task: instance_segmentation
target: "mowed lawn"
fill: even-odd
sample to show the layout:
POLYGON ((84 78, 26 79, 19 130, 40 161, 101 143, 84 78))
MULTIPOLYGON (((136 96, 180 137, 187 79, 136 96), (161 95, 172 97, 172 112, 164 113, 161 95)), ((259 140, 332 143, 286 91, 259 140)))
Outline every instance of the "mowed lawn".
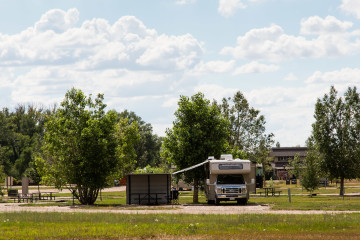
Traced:
POLYGON ((161 239, 360 239, 360 214, 356 213, 350 214, 297 215, 253 214, 231 215, 197 215, 175 214, 128 214, 92 213, 35 213, 26 212, 22 213, 0 213, 0 239, 114 239, 131 238, 142 239, 146 238, 161 239))
MULTIPOLYGON (((269 214, 214 215, 197 214, 139 214, 135 214, 93 213, 33 213, 28 212, 18 213, 0 213, 0 239, 134 239, 271 239, 360 239, 360 213, 314 214, 291 215, 269 214)), ((360 183, 349 184, 346 197, 338 197, 338 188, 334 186, 317 190, 318 196, 311 197, 298 186, 278 184, 275 186, 283 192, 280 196, 266 197, 257 194, 252 194, 249 200, 249 205, 268 205, 274 210, 305 210, 360 211, 360 183), (292 195, 290 204, 287 189, 291 188, 292 195)), ((115 208, 140 210, 131 206, 126 206, 126 197, 125 192, 104 192, 98 199, 94 206, 78 206, 85 208, 100 208, 110 209, 115 208)), ((192 191, 181 192, 179 202, 181 204, 192 204, 192 191)), ((27 206, 66 205, 72 205, 72 200, 61 202, 27 204, 27 206)), ((206 199, 203 193, 200 193, 200 204, 206 204, 206 199)), ((68 193, 58 194, 58 197, 71 197, 68 193)), ((235 202, 221 203, 222 206, 235 205, 235 202)), ((166 205, 159 207, 165 209, 173 208, 174 206, 166 205)), ((152 209, 152 206, 143 206, 144 209, 152 209)))

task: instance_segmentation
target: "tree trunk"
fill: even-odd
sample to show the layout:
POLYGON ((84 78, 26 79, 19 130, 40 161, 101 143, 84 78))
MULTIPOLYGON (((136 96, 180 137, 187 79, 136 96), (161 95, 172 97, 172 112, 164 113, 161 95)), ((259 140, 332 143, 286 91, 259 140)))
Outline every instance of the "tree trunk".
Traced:
POLYGON ((193 199, 193 203, 198 203, 198 179, 194 179, 194 186, 193 199))
POLYGON ((263 175, 263 187, 262 185, 263 188, 266 187, 266 177, 264 172, 263 175))
POLYGON ((344 191, 344 177, 341 177, 340 188, 340 196, 344 196, 345 192, 344 191))
POLYGON ((88 205, 93 205, 98 197, 99 189, 96 189, 84 187, 79 186, 78 189, 79 194, 78 199, 79 200, 81 204, 88 205))

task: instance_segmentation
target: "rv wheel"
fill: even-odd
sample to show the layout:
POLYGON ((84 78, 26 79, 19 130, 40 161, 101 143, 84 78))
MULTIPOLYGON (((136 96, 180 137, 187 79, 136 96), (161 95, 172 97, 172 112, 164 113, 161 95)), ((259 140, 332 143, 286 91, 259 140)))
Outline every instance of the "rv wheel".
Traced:
POLYGON ((210 204, 215 204, 215 201, 213 200, 208 200, 207 203, 210 204))

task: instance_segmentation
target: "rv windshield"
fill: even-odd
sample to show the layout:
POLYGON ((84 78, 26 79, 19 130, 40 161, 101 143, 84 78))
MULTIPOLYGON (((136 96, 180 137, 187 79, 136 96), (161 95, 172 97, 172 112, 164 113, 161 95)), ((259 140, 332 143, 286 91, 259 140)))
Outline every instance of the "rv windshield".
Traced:
POLYGON ((244 179, 242 175, 230 175, 226 174, 228 175, 218 175, 217 178, 217 184, 245 184, 245 183, 244 179))

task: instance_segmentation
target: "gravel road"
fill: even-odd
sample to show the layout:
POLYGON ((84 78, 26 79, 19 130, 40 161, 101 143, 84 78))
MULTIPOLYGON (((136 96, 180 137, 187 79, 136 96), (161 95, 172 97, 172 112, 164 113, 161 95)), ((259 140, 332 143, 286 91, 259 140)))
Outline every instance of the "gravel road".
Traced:
POLYGON ((245 206, 229 205, 225 206, 203 205, 174 205, 152 206, 122 206, 110 209, 97 209, 84 207, 58 206, 43 206, 39 207, 33 206, 20 206, 23 204, 15 203, 7 203, 5 204, 0 204, 0 212, 69 212, 104 213, 135 214, 157 214, 161 213, 168 214, 236 214, 329 214, 352 213, 360 213, 360 211, 321 211, 313 210, 309 211, 291 210, 292 211, 284 210, 271 210, 269 206, 265 205, 249 205, 245 206))

